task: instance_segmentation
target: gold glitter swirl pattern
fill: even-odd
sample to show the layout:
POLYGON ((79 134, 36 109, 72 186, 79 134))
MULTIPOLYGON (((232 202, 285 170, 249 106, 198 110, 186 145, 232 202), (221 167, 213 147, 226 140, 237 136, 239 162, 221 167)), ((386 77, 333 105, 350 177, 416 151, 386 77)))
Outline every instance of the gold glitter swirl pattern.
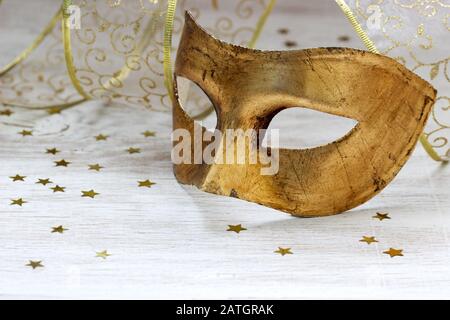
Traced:
POLYGON ((336 2, 344 2, 354 14, 359 24, 381 53, 392 57, 402 63, 428 81, 432 83, 438 91, 438 98, 423 138, 434 150, 439 157, 444 160, 450 160, 450 73, 449 69, 450 51, 449 32, 450 2, 443 0, 349 0, 336 2))
MULTIPOLYGON (((116 102, 143 106, 155 110, 169 110, 170 104, 168 93, 164 83, 163 50, 164 46, 163 33, 167 1, 149 0, 91 0, 64 0, 65 23, 61 24, 63 14, 59 12, 42 36, 8 66, 0 76, 0 103, 31 108, 63 109, 88 99, 100 99, 107 103, 116 102), (77 6, 80 10, 80 28, 70 28, 68 6, 77 6)), ((240 44, 248 44, 255 36, 255 28, 269 1, 259 0, 229 0, 225 1, 181 0, 177 9, 174 33, 176 38, 182 31, 184 10, 190 10, 200 19, 206 18, 202 23, 212 32, 228 41, 240 44), (203 17, 200 13, 213 8, 214 13, 203 17)), ((205 104, 199 101, 198 108, 203 109, 205 104)), ((194 91, 192 101, 198 101, 197 96, 194 91)))
MULTIPOLYGON (((102 0, 91 1, 75 0, 72 3, 82 8, 81 29, 72 31, 72 52, 78 52, 78 56, 73 58, 74 64, 74 73, 84 92, 93 99, 101 99, 108 103, 113 101, 144 106, 150 109, 161 111, 170 110, 170 101, 164 82, 163 55, 164 41, 163 37, 165 1, 147 3, 144 11, 142 0, 118 1, 113 2, 102 0)), ((253 35, 255 23, 265 8, 265 2, 260 0, 237 0, 205 4, 205 1, 193 0, 180 1, 176 15, 177 25, 174 31, 175 37, 181 33, 184 10, 191 10, 201 19, 200 12, 207 9, 207 5, 220 5, 220 11, 215 11, 214 16, 208 18, 207 28, 218 36, 240 44, 249 42, 253 35)), ((204 103, 198 102, 197 106, 200 110, 204 108, 204 103)), ((194 91, 192 96, 197 96, 194 91)))
POLYGON ((107 102, 116 101, 120 103, 126 103, 143 105, 151 108, 164 102, 165 88, 161 83, 162 71, 162 46, 156 39, 162 33, 164 4, 162 2, 152 4, 154 8, 145 7, 142 1, 137 0, 122 2, 118 1, 114 2, 102 0, 92 1, 81 1, 71 1, 81 9, 81 29, 72 31, 72 52, 77 52, 77 56, 73 56, 73 72, 83 91, 90 97, 94 99, 101 99, 107 102))
POLYGON ((60 110, 83 101, 83 99, 72 86, 69 78, 64 68, 64 52, 62 44, 61 27, 61 13, 59 10, 51 20, 44 30, 32 44, 15 58, 11 63, 6 66, 0 74, 0 103, 20 107, 32 109, 47 109, 51 110, 57 108, 60 110))

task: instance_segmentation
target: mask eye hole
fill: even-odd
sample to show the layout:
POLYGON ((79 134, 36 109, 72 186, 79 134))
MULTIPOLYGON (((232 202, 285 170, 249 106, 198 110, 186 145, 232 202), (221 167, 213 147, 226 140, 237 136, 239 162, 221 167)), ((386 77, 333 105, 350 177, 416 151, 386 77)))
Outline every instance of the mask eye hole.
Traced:
MULTIPOLYGON (((268 130, 275 129, 279 129, 279 148, 290 149, 308 149, 326 145, 342 138, 355 128, 358 122, 352 119, 304 108, 291 108, 283 110, 276 114, 269 125, 268 130)), ((268 140, 267 134, 262 143, 262 147, 270 147, 274 145, 268 140)))
POLYGON ((180 105, 189 117, 190 117, 196 122, 213 132, 217 125, 217 115, 211 101, 204 91, 194 82, 186 78, 177 75, 176 79, 177 83, 178 99, 180 105))

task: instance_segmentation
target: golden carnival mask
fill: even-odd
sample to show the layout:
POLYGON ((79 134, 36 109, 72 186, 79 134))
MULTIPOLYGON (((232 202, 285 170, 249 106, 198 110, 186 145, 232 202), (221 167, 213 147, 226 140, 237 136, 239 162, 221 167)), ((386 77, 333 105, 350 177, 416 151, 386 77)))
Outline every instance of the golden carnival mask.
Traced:
MULTIPOLYGON (((194 185, 206 192, 235 197, 285 211, 297 216, 322 216, 340 213, 355 207, 369 200, 390 183, 408 159, 418 140, 436 98, 436 92, 431 85, 391 58, 363 51, 345 48, 322 48, 294 51, 258 51, 221 42, 199 27, 190 15, 186 13, 186 22, 177 55, 175 71, 173 121, 174 130, 187 129, 194 141, 196 123, 183 109, 179 100, 176 77, 184 77, 194 82, 209 96, 217 115, 217 131, 224 132, 231 129, 244 131, 266 129, 275 115, 286 108, 303 107, 356 120, 358 124, 349 134, 330 144, 310 149, 287 149, 263 148, 259 137, 256 144, 247 142, 250 151, 253 147, 259 153, 278 154, 279 170, 273 175, 261 175, 262 164, 249 162, 228 164, 199 162, 175 164, 174 171, 179 182, 194 185)), ((213 155, 220 158, 223 151, 230 147, 237 147, 237 141, 220 138, 218 152, 213 155)), ((193 157, 197 146, 205 153, 209 143, 192 141, 189 152, 193 157)))

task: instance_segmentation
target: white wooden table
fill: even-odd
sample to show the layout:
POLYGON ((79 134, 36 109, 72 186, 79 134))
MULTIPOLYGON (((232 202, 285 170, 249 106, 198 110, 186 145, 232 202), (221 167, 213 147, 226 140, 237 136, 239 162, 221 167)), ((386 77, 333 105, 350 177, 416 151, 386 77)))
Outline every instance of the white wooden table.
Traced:
MULTIPOLYGON (((236 199, 202 193, 195 188, 179 185, 173 177, 170 156, 171 115, 167 113, 152 113, 142 108, 114 105, 106 107, 99 102, 89 102, 58 115, 14 109, 15 114, 0 119, 0 298, 208 298, 450 298, 450 250, 448 233, 450 228, 450 167, 441 166, 430 160, 419 146, 396 180, 377 197, 360 207, 339 216, 315 219, 298 219, 268 208, 236 199), (228 225, 242 224, 247 230, 238 234, 226 231, 228 225), (403 249, 403 257, 390 257, 382 252, 392 248, 403 249), (33 269, 24 265, 30 260, 42 260, 43 268, 33 269), (147 179, 157 182, 151 189, 138 187, 138 182, 147 179), (294 254, 283 256, 273 253, 279 247, 289 247, 294 254), (91 190, 101 193, 94 199, 81 197, 81 191, 91 190), (23 137, 16 133, 25 127, 33 128, 33 137, 23 137), (391 219, 382 221, 372 218, 378 212, 389 212, 391 219), (359 241, 364 236, 375 236, 379 242, 369 245, 359 241), (10 200, 19 198, 28 201, 22 207, 10 205, 10 200), (34 183, 41 178, 50 178, 55 184, 45 186, 34 183), (63 159, 72 162, 68 167, 55 167, 54 161, 63 159), (97 163, 105 167, 99 173, 88 169, 88 165, 97 163), (49 188, 56 184, 65 187, 65 193, 54 193, 49 188), (130 147, 141 147, 141 153, 130 155, 125 150, 130 147), (69 230, 62 234, 50 232, 60 224, 69 230), (145 138, 141 133, 146 130, 157 131, 156 137, 145 138), (46 147, 62 150, 57 155, 45 154, 46 147), (12 181, 9 177, 18 174, 26 176, 25 181, 12 181), (96 253, 105 250, 112 255, 104 259, 96 257, 96 253), (98 141, 93 137, 101 133, 108 135, 107 141, 98 141)), ((291 20, 274 15, 269 22, 260 47, 281 47, 286 40, 296 40, 301 47, 342 45, 362 47, 345 19, 332 2, 321 1, 319 6, 291 12, 291 20), (280 27, 288 27, 291 31, 287 36, 276 33, 280 27), (350 43, 343 43, 336 39, 342 35, 351 35, 350 43), (316 23, 319 18, 327 20, 328 24, 316 23)), ((346 133, 352 124, 298 110, 296 114, 282 113, 277 121, 299 143, 322 143, 346 133)), ((282 141, 293 143, 282 130, 282 141)))

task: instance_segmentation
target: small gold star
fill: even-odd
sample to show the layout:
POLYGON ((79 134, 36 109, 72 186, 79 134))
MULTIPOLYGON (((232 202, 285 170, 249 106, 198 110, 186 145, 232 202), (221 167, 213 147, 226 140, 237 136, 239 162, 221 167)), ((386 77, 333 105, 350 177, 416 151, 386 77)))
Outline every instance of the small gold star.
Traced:
POLYGON ((13 180, 11 181, 25 181, 24 178, 25 180, 26 176, 21 176, 17 174, 14 176, 12 176, 9 178, 13 180))
POLYGON ((49 189, 53 190, 54 193, 59 192, 65 192, 65 187, 62 187, 58 185, 56 185, 56 186, 49 189))
POLYGON ((30 130, 23 130, 20 132, 17 133, 23 136, 23 137, 28 136, 32 136, 33 134, 34 133, 30 130))
POLYGON ((53 108, 49 108, 48 107, 47 112, 49 115, 60 114, 62 110, 61 108, 57 107, 51 107, 53 108))
POLYGON ((103 167, 98 164, 93 164, 95 165, 89 165, 89 170, 94 170, 98 172, 99 171, 104 168, 105 167, 103 167))
POLYGON ((27 203, 27 201, 25 201, 21 198, 17 199, 11 199, 11 204, 9 205, 16 205, 21 206, 25 203, 27 203))
POLYGON ((95 190, 92 190, 88 191, 82 191, 82 197, 85 197, 96 198, 94 197, 100 194, 94 191, 95 190))
POLYGON ((136 148, 130 147, 130 148, 126 150, 129 154, 131 154, 140 153, 141 149, 140 148, 136 148))
POLYGON ((156 133, 152 131, 146 130, 148 131, 146 131, 141 134, 145 136, 143 137, 155 137, 156 133))
POLYGON ((37 179, 39 180, 35 183, 37 184, 41 184, 45 186, 48 184, 52 184, 53 182, 49 180, 51 179, 37 179))
POLYGON ((403 251, 402 249, 398 249, 390 248, 389 250, 382 252, 385 254, 389 254, 391 258, 395 257, 396 256, 403 256, 403 251))
POLYGON ((63 159, 59 161, 54 161, 54 162, 58 168, 59 165, 60 166, 62 166, 67 167, 71 162, 66 161, 66 160, 63 159))
POLYGON ((288 47, 296 47, 298 45, 297 42, 288 40, 289 41, 285 41, 285 46, 288 47))
POLYGON ((70 230, 65 228, 61 225, 60 226, 54 227, 52 227, 52 229, 51 233, 58 233, 63 234, 64 232, 70 230))
POLYGON ((148 180, 142 181, 138 181, 139 185, 137 186, 142 187, 146 187, 150 188, 157 183, 151 182, 151 181, 147 179, 148 180))
POLYGON ((34 261, 30 260, 28 264, 25 265, 28 266, 32 268, 33 270, 39 268, 43 268, 44 266, 43 264, 42 266, 42 261, 34 261))
POLYGON ((341 35, 343 36, 339 36, 338 39, 338 40, 342 42, 346 42, 350 41, 350 37, 346 35, 341 35))
POLYGON ((100 258, 105 259, 110 256, 112 255, 108 253, 107 250, 103 250, 105 251, 98 252, 96 253, 96 257, 100 258))
POLYGON ((360 240, 358 241, 362 242, 365 242, 370 245, 372 243, 378 242, 374 236, 370 237, 366 236, 362 236, 364 237, 360 240))
POLYGON ((239 224, 237 225, 228 225, 228 227, 227 231, 231 231, 233 232, 240 233, 242 231, 248 230, 245 228, 241 226, 243 225, 239 224))
POLYGON ((383 213, 385 214, 377 212, 375 216, 373 216, 373 218, 378 219, 381 221, 383 221, 385 219, 392 219, 390 218, 388 213, 383 213))
POLYGON ((46 153, 48 154, 52 154, 55 155, 60 152, 59 150, 55 148, 50 148, 52 149, 46 149, 46 153))
POLYGON ((274 251, 274 253, 277 253, 283 256, 289 254, 294 254, 291 252, 291 248, 286 248, 278 247, 278 250, 274 251))
POLYGON ((15 112, 13 112, 9 109, 5 109, 0 111, 0 116, 10 116, 15 112))
POLYGON ((94 138, 98 141, 105 141, 110 137, 107 135, 100 134, 98 135, 94 138))

